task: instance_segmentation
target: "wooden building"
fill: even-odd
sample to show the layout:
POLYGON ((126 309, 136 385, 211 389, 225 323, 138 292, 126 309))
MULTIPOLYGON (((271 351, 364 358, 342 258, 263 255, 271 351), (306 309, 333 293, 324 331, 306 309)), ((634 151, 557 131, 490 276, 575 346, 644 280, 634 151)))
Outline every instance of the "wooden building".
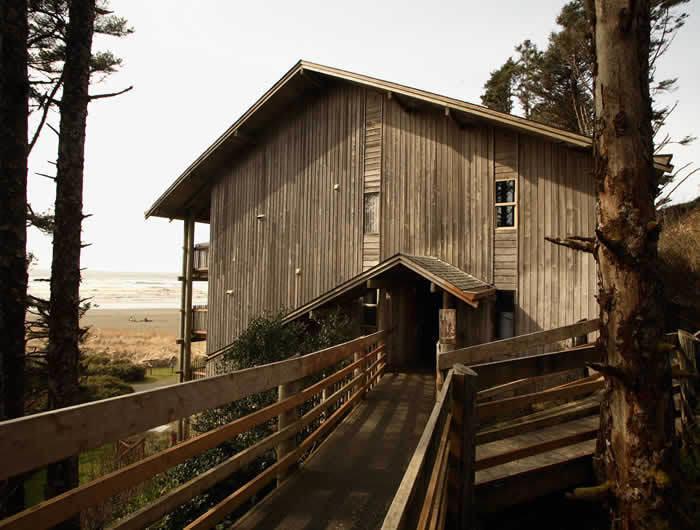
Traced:
MULTIPOLYGON (((433 363, 439 324, 439 308, 445 310, 447 347, 461 346, 568 324, 597 315, 595 262, 592 257, 547 243, 544 236, 591 235, 595 225, 595 201, 590 138, 465 102, 338 69, 302 61, 295 65, 216 141, 159 198, 145 215, 185 220, 185 258, 183 262, 183 303, 186 308, 188 283, 198 278, 192 271, 196 254, 191 234, 194 221, 210 224, 209 260, 197 270, 207 269, 209 286, 207 348, 211 355, 232 342, 252 318, 264 311, 287 310, 289 319, 301 318, 322 307, 340 304, 357 315, 358 323, 393 329, 389 350, 390 364, 403 367, 433 363)), ((187 349, 193 328, 191 313, 183 312, 183 348, 187 349)), ((657 162, 658 170, 668 170, 667 160, 657 162)))

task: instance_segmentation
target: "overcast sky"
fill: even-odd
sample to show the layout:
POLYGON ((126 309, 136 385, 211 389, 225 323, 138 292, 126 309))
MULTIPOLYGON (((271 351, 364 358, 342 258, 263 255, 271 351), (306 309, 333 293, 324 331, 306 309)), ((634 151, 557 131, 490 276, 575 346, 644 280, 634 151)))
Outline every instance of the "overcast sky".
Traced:
MULTIPOLYGON (((330 1, 278 1, 234 2, 222 0, 111 0, 113 11, 129 19, 136 33, 124 39, 97 39, 96 48, 112 50, 125 61, 122 70, 91 90, 95 93, 115 91, 134 84, 134 90, 117 98, 98 100, 90 105, 87 135, 84 212, 93 215, 84 222, 84 241, 92 244, 83 251, 83 266, 93 270, 132 271, 178 271, 181 262, 182 222, 143 218, 143 213, 186 167, 299 59, 306 59, 478 103, 487 75, 513 53, 513 46, 527 38, 543 46, 564 0, 422 1, 409 0, 336 2, 330 1)), ((688 8, 691 17, 660 66, 661 76, 678 76, 680 87, 670 98, 680 103, 669 124, 674 136, 700 132, 700 10, 693 1, 688 8)), ((30 159, 30 200, 35 209, 45 209, 53 204, 54 183, 33 173, 53 171, 47 160, 56 160, 55 136, 47 131, 30 159)), ((28 243, 43 269, 51 265, 51 242, 32 230, 28 243)), ((691 147, 671 149, 676 166, 692 161, 700 164, 700 141, 691 147)), ((700 174, 677 191, 673 199, 688 200, 700 194, 700 174)), ((197 240, 207 240, 207 229, 198 226, 197 240)))

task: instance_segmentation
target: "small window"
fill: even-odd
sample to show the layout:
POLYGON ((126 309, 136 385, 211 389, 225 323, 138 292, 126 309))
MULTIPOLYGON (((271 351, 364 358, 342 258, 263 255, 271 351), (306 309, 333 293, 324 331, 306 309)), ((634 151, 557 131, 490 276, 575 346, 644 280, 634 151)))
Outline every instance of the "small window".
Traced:
POLYGON ((375 192, 373 193, 368 193, 364 194, 364 234, 379 234, 379 193, 375 192))
POLYGON ((513 337, 515 330, 514 322, 515 308, 515 291, 498 291, 496 297, 496 339, 504 339, 513 337))
POLYGON ((496 181, 495 197, 496 209, 496 228, 508 228, 516 226, 516 183, 515 179, 504 180, 496 181))

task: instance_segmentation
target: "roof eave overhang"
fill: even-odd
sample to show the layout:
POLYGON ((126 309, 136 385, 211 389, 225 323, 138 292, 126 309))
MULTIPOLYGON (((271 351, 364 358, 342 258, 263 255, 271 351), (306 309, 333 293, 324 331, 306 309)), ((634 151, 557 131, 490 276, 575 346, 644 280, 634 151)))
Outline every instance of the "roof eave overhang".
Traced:
MULTIPOLYGON (((593 143, 590 137, 557 128, 452 98, 367 76, 302 60, 297 63, 283 76, 181 174, 175 181, 153 204, 145 213, 146 218, 154 216, 179 220, 193 214, 200 221, 208 221, 208 198, 204 198, 198 206, 192 202, 202 195, 206 195, 216 168, 215 161, 224 159, 226 154, 248 144, 245 128, 257 113, 297 77, 306 78, 310 87, 319 85, 311 76, 337 79, 411 99, 432 106, 442 107, 475 122, 486 122, 542 137, 578 148, 590 149, 593 143)), ((655 166, 657 170, 665 172, 671 171, 670 158, 655 158, 655 166)), ((290 90, 296 94, 292 86, 290 90)))
POLYGON ((421 267, 402 254, 397 254, 369 269, 289 313, 284 317, 283 321, 288 322, 296 319, 308 312, 331 302, 335 299, 366 283, 367 281, 376 277, 399 265, 403 266, 427 280, 431 281, 436 285, 472 307, 478 308, 480 300, 494 296, 497 290, 491 286, 472 291, 463 291, 441 278, 421 267))

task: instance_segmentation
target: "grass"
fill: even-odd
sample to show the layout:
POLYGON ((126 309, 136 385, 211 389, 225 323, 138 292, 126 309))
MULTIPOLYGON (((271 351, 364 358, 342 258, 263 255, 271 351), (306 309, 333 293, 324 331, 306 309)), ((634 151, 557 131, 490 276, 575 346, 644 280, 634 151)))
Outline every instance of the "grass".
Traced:
MULTIPOLYGON (((104 473, 106 468, 106 464, 114 460, 114 444, 106 444, 97 448, 86 451, 80 454, 79 461, 79 475, 81 484, 88 482, 104 473)), ((37 471, 26 480, 24 485, 25 491, 26 507, 32 506, 44 500, 44 494, 47 481, 47 470, 44 468, 37 471)))
POLYGON ((164 367, 162 368, 157 368, 147 369, 146 377, 143 382, 146 383, 152 383, 159 382, 165 380, 171 380, 175 383, 178 379, 178 375, 175 370, 168 367, 164 367))
MULTIPOLYGON (((176 343, 174 334, 157 330, 147 331, 120 329, 109 329, 91 328, 83 345, 83 350, 87 353, 105 354, 115 358, 126 358, 135 362, 139 362, 157 359, 170 359, 179 355, 179 347, 176 343)), ((193 357, 204 354, 206 346, 204 342, 193 343, 193 357)))
POLYGON ((145 378, 142 382, 134 383, 131 385, 135 391, 139 391, 148 390, 172 384, 179 383, 179 376, 175 371, 170 368, 153 368, 148 370, 145 378))

